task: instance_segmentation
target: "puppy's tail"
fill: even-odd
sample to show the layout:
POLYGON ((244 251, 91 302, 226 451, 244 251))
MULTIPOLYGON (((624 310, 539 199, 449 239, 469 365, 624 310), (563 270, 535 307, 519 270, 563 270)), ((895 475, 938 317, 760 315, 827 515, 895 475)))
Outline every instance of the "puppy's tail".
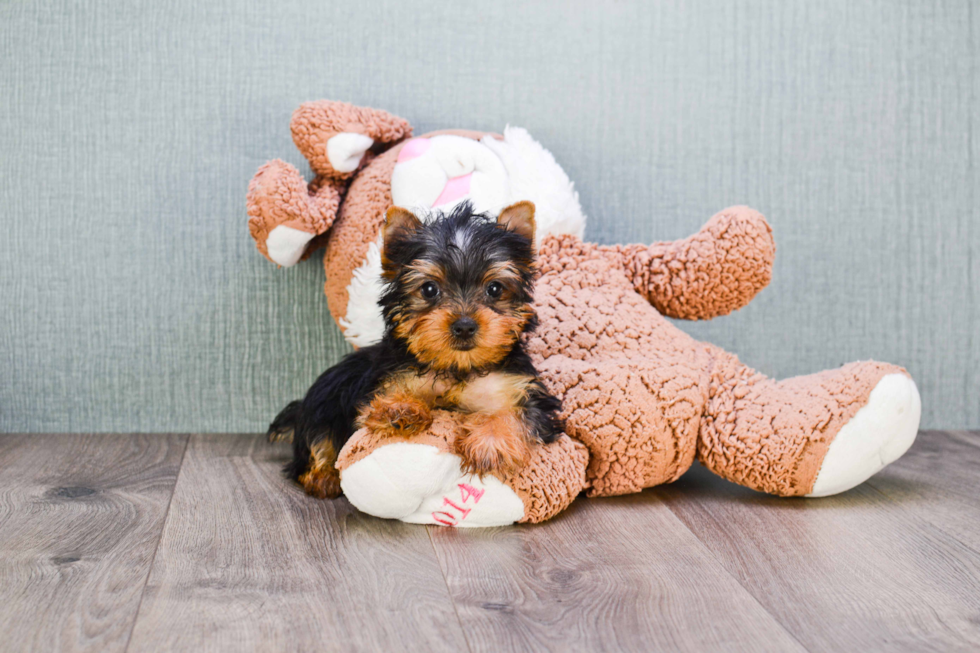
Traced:
POLYGON ((295 434, 295 429, 299 419, 302 407, 302 401, 296 400, 287 405, 276 417, 270 425, 267 432, 267 438, 270 443, 281 442, 292 442, 295 434))

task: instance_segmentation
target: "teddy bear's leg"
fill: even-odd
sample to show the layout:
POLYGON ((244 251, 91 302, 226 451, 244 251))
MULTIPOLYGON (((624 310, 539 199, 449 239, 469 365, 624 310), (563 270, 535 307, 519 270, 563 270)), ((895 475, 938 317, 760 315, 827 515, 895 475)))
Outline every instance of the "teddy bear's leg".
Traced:
POLYGON ((698 458, 705 466, 726 479, 754 489, 783 496, 827 496, 855 487, 901 456, 911 446, 918 429, 921 406, 915 383, 901 367, 872 361, 855 362, 836 369, 776 382, 740 363, 735 356, 713 347, 714 361, 708 400, 698 438, 698 458))
POLYGON ((296 168, 280 160, 274 160, 262 166, 250 182, 247 199, 250 232, 260 252, 273 262, 284 267, 292 266, 311 251, 309 244, 318 235, 325 233, 333 223, 336 216, 344 183, 320 176, 308 185, 296 168))
POLYGON ((579 360, 560 355, 554 355, 536 363, 545 385, 561 401, 566 433, 586 446, 590 453, 588 476, 590 485, 589 496, 611 496, 637 492, 645 488, 676 480, 692 465, 696 454, 697 439, 708 391, 707 375, 698 367, 684 364, 685 359, 669 361, 648 359, 639 356, 606 360, 579 360))
POLYGON ((309 162, 313 171, 319 175, 340 180, 349 179, 370 156, 369 150, 377 144, 391 145, 411 136, 413 130, 407 121, 385 111, 341 102, 323 100, 303 104, 294 112, 291 122, 291 130, 295 144, 309 162))

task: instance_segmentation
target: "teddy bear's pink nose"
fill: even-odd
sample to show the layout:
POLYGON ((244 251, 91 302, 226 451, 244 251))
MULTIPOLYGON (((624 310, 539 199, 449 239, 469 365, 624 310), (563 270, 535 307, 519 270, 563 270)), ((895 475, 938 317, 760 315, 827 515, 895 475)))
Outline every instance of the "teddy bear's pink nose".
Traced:
POLYGON ((453 202, 466 195, 470 192, 472 173, 453 178, 448 180, 443 190, 437 199, 433 202, 434 207, 453 202))
POLYGON ((419 157, 427 151, 431 145, 431 141, 425 138, 413 138, 406 142, 400 150, 397 162, 401 163, 419 157))

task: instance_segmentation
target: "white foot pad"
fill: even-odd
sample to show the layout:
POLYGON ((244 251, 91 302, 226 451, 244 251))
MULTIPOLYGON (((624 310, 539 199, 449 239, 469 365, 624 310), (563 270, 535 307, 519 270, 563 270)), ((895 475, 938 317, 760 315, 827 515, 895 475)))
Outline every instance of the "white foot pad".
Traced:
POLYGON ((833 495, 857 486, 903 455, 910 447, 917 434, 921 412, 921 401, 914 381, 903 373, 885 375, 871 392, 868 402, 842 428, 830 446, 809 496, 818 497, 833 495))
POLYGON ((266 241, 266 245, 269 256, 274 262, 284 267, 290 267, 299 261, 307 245, 314 235, 283 225, 277 225, 269 234, 266 241))
POLYGON ((366 135, 355 133, 344 132, 331 137, 327 142, 327 157, 334 169, 339 172, 344 173, 352 172, 357 169, 365 152, 373 145, 374 141, 366 135))
POLYGON ((461 527, 482 527, 508 525, 520 520, 524 514, 523 502, 513 491, 494 477, 487 476, 481 481, 477 476, 461 473, 460 458, 430 445, 396 442, 379 448, 341 472, 341 486, 347 499, 361 511, 378 517, 399 519, 406 522, 461 527))

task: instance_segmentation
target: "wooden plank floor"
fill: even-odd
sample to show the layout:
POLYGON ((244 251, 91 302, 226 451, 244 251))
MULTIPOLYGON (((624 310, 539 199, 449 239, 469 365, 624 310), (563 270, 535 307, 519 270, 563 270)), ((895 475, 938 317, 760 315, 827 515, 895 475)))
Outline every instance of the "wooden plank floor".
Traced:
POLYGON ((602 650, 779 651, 980 650, 980 432, 924 432, 906 457, 852 492, 822 500, 784 500, 761 495, 724 482, 696 466, 677 483, 627 497, 578 501, 562 516, 543 525, 477 530, 422 527, 375 519, 357 512, 347 502, 310 500, 278 475, 287 450, 250 435, 0 435, 0 651, 101 651, 402 650, 473 651, 602 650))

